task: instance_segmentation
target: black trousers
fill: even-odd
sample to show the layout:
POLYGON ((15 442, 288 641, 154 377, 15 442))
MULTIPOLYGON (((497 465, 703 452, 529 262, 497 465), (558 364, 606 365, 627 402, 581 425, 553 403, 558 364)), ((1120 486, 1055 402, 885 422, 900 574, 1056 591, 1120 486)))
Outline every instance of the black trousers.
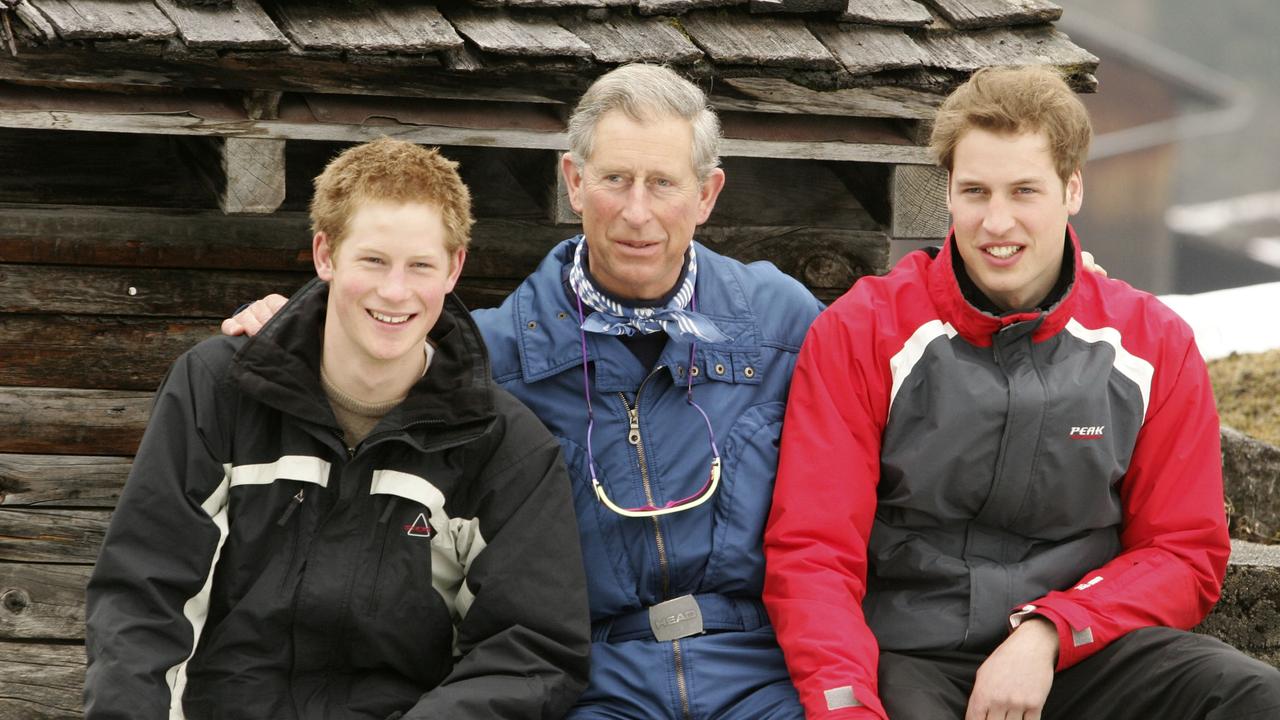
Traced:
MULTIPOLYGON (((1044 720, 1280 720, 1280 670, 1251 658, 1214 638, 1167 628, 1155 627, 1136 630, 1072 667, 1056 674, 1043 713, 1044 720)), ((925 655, 884 652, 880 656, 879 693, 891 720, 963 720, 977 670, 986 656, 972 653, 944 652, 925 655)))

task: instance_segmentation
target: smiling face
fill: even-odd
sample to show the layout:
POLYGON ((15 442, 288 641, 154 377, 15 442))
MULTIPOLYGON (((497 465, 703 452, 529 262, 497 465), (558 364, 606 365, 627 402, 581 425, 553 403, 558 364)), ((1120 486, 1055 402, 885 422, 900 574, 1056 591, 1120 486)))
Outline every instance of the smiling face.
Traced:
POLYGON ((1056 170, 1044 133, 999 134, 975 128, 966 131, 955 147, 948 191, 948 204, 955 225, 955 245, 973 282, 993 303, 1006 310, 1026 310, 1034 307, 1046 297, 1059 277, 1063 259, 1065 233, 1069 217, 1080 210, 1084 188, 1079 170, 1075 171, 1064 185, 1056 170))
POLYGON ((461 272, 466 250, 447 251, 446 230, 438 207, 423 203, 365 202, 350 216, 344 237, 334 251, 324 233, 317 233, 313 241, 313 256, 318 276, 330 283, 324 338, 323 362, 326 373, 345 390, 353 392, 393 378, 406 388, 422 373, 424 358, 423 342, 441 314, 445 294, 451 292, 461 272))
POLYGON ((693 164, 693 131, 689 122, 672 116, 637 122, 618 110, 604 114, 596 125, 592 152, 580 169, 566 153, 561 162, 572 207, 582 215, 592 275, 606 291, 626 299, 656 299, 667 293, 677 282, 696 227, 708 218, 724 182, 724 172, 716 168, 700 183, 693 164))

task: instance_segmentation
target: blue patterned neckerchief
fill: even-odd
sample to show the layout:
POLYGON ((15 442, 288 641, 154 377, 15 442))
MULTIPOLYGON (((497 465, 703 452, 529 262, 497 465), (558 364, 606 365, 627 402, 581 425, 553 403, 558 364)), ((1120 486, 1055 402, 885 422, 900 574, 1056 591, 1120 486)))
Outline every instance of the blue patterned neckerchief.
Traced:
POLYGON ((583 331, 616 336, 653 333, 664 331, 672 338, 683 341, 699 341, 717 343, 729 342, 733 339, 721 332, 710 318, 696 312, 694 293, 697 269, 695 248, 691 243, 688 250, 688 267, 681 287, 664 307, 628 307, 606 296, 594 286, 583 267, 583 255, 586 242, 584 235, 576 247, 569 277, 570 286, 584 304, 595 312, 585 318, 581 326, 583 331), (692 302, 694 309, 685 310, 692 302))

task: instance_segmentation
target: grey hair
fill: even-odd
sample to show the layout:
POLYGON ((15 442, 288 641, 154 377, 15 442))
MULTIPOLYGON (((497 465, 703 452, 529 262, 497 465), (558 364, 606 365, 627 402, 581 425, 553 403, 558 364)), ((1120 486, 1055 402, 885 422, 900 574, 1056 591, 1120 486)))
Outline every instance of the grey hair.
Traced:
POLYGON ((603 115, 618 109, 638 123, 673 116, 688 121, 693 129, 692 159, 695 171, 700 182, 705 180, 720 163, 719 150, 721 135, 719 119, 707 103, 705 94, 696 86, 665 66, 629 63, 599 77, 585 92, 568 121, 569 155, 579 169, 592 153, 596 128, 603 115))

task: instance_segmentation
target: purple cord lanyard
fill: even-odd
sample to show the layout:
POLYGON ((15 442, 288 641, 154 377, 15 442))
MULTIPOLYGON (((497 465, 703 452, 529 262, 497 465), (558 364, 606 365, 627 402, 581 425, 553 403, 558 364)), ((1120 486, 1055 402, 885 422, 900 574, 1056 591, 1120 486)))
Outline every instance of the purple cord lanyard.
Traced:
MULTIPOLYGON (((618 505, 609 498, 597 476, 592 449, 592 436, 594 424, 594 415, 590 395, 590 385, 587 361, 586 333, 582 328, 585 318, 581 297, 575 292, 579 321, 579 329, 583 362, 584 390, 588 413, 587 446, 588 465, 594 491, 600 501, 612 511, 620 515, 637 518, 651 517, 679 512, 697 507, 711 498, 717 490, 721 472, 721 459, 716 445, 714 432, 707 413, 693 400, 692 386, 696 341, 691 341, 689 368, 686 391, 688 404, 695 408, 703 418, 709 433, 712 455, 709 477, 701 489, 689 497, 668 502, 662 506, 648 505, 635 508, 625 508, 618 505)), ((696 312, 696 292, 690 299, 692 309, 696 312)))

